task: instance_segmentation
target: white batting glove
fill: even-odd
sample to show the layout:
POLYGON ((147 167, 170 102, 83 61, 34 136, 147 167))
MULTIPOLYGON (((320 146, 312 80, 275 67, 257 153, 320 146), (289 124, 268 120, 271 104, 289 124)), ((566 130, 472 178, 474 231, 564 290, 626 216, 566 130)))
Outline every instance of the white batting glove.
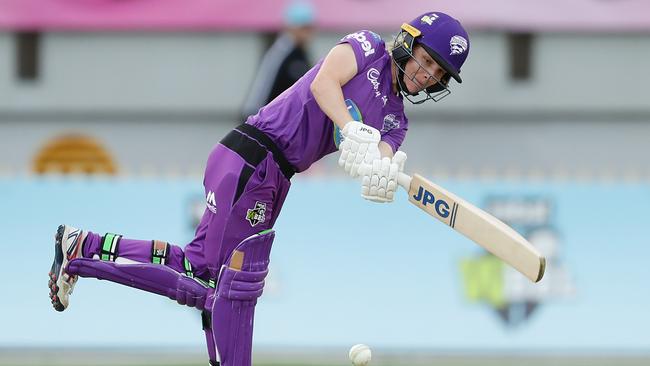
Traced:
POLYGON ((393 201, 395 192, 398 186, 397 178, 400 172, 403 172, 405 163, 407 157, 405 153, 401 151, 397 151, 392 159, 385 157, 380 160, 374 160, 371 166, 365 166, 362 170, 362 189, 361 194, 363 198, 374 202, 387 203, 393 201))
POLYGON ((356 177, 360 175, 359 168, 364 164, 370 165, 373 160, 382 158, 378 146, 381 137, 379 131, 372 127, 357 121, 351 121, 346 124, 341 132, 341 136, 343 140, 340 144, 339 149, 341 153, 338 164, 352 177, 356 177))

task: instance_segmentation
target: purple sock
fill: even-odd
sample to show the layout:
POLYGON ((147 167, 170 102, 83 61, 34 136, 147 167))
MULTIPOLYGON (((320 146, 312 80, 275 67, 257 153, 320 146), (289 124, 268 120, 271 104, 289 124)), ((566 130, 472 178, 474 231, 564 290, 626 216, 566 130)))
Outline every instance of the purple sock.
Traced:
MULTIPOLYGON (((129 239, 121 237, 119 241, 119 245, 117 249, 117 256, 125 258, 142 263, 152 263, 152 240, 143 240, 129 239)), ((92 258, 96 255, 101 257, 102 236, 89 231, 85 240, 82 254, 84 258, 92 258)), ((185 273, 184 262, 185 255, 182 248, 170 244, 167 255, 166 265, 178 272, 185 273)))
POLYGON ((101 236, 92 232, 87 232, 87 235, 84 241, 82 255, 85 258, 92 258, 95 254, 99 255, 100 251, 101 236))

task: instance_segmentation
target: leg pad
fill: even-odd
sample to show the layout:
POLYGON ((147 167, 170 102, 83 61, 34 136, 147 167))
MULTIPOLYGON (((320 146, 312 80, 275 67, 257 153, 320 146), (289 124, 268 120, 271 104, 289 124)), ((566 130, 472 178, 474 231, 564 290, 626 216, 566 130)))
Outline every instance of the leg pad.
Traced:
POLYGON ((251 366, 253 325, 254 313, 257 300, 262 294, 265 278, 268 273, 270 252, 275 233, 269 230, 247 238, 238 245, 221 269, 218 281, 211 313, 212 317, 212 327, 216 349, 218 363, 222 366, 251 366))

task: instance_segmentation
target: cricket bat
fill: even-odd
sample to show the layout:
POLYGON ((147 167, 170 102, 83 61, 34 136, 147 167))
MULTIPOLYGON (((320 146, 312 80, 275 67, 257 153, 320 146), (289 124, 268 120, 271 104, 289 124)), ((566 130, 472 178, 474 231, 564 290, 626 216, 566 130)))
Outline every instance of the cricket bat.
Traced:
POLYGON ((513 229, 498 219, 441 187, 416 174, 412 177, 404 173, 399 173, 398 182, 408 193, 410 202, 473 241, 520 272, 533 282, 539 282, 544 275, 546 262, 545 258, 523 237, 513 229))

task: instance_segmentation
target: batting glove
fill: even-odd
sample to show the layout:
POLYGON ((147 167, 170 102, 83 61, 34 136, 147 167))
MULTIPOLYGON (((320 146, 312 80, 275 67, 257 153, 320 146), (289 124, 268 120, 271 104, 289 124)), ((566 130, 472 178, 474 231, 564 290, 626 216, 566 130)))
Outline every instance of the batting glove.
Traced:
POLYGON ((359 168, 364 164, 371 165, 373 160, 382 158, 378 146, 381 137, 379 131, 372 127, 357 121, 351 121, 346 124, 341 132, 341 136, 343 140, 340 144, 339 148, 341 152, 338 163, 351 177, 356 177, 360 175, 359 168))
POLYGON ((398 186, 397 178, 400 172, 403 172, 405 163, 407 157, 405 153, 401 151, 397 151, 392 159, 385 157, 380 160, 378 159, 373 161, 372 165, 362 167, 362 188, 361 193, 362 197, 373 202, 388 203, 393 201, 395 192, 398 186))

